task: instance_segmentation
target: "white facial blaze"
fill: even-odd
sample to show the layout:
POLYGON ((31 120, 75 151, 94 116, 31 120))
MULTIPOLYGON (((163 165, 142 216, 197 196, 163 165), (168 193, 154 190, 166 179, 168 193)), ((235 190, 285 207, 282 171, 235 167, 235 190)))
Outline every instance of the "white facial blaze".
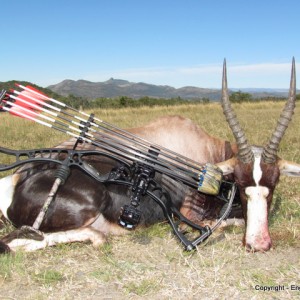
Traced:
POLYGON ((256 185, 248 187, 245 190, 246 195, 248 196, 247 209, 247 219, 246 240, 246 244, 247 244, 254 248, 264 248, 270 241, 269 233, 268 229, 267 208, 267 197, 269 193, 269 189, 266 187, 260 186, 259 183, 262 177, 262 171, 260 166, 261 156, 261 151, 254 151, 254 157, 253 178, 256 185))
POLYGON ((254 160, 253 177, 256 184, 256 186, 258 186, 262 176, 262 171, 260 167, 261 157, 260 155, 256 155, 254 156, 254 160))

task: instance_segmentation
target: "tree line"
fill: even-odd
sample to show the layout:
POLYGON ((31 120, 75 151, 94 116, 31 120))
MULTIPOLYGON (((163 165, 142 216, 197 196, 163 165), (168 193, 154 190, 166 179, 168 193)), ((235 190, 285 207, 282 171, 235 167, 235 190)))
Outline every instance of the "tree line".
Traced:
POLYGON ((81 97, 77 97, 73 95, 70 95, 61 100, 66 104, 75 108, 91 109, 96 108, 114 108, 135 107, 150 106, 148 107, 159 106, 172 106, 182 104, 209 103, 209 98, 202 98, 190 100, 186 100, 179 97, 167 99, 150 97, 145 96, 137 99, 126 96, 122 96, 114 98, 105 98, 103 97, 90 100, 81 97))
MULTIPOLYGON (((274 97, 270 96, 255 98, 249 93, 245 93, 239 90, 239 91, 236 92, 232 92, 229 97, 230 101, 230 102, 235 103, 251 102, 270 101, 279 101, 284 100, 287 98, 285 97, 274 97)), ((300 94, 296 95, 296 100, 299 101, 300 99, 300 94)))

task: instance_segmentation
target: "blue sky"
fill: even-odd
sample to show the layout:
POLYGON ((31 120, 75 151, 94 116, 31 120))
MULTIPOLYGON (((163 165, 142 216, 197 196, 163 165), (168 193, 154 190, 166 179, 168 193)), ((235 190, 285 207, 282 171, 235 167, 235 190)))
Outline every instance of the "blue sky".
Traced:
POLYGON ((229 87, 236 88, 256 87, 277 88, 287 88, 289 83, 291 60, 294 55, 299 70, 300 64, 300 1, 280 0, 265 1, 261 0, 245 1, 160 0, 22 0, 0 0, 1 6, 1 66, 0 81, 17 80, 26 80, 45 87, 51 84, 55 84, 65 79, 99 81, 105 81, 112 77, 137 82, 144 82, 177 87, 188 86, 195 86, 207 88, 221 88, 221 71, 223 59, 227 59, 229 87))

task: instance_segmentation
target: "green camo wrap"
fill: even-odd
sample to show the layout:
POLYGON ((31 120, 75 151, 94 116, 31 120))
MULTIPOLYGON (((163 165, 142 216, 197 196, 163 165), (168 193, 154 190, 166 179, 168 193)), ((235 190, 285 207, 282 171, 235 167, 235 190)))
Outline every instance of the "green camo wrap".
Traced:
POLYGON ((215 165, 208 163, 206 164, 205 164, 203 169, 199 175, 199 179, 198 190, 199 191, 206 194, 213 195, 218 195, 222 181, 223 175, 222 170, 215 165))

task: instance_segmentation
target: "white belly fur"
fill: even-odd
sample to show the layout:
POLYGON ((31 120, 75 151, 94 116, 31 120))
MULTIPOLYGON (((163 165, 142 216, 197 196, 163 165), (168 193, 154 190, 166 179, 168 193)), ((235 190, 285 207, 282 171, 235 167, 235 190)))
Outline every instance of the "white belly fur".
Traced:
POLYGON ((7 220, 8 218, 7 213, 7 209, 8 209, 12 202, 14 191, 15 187, 14 175, 11 175, 0 179, 0 210, 7 220))

